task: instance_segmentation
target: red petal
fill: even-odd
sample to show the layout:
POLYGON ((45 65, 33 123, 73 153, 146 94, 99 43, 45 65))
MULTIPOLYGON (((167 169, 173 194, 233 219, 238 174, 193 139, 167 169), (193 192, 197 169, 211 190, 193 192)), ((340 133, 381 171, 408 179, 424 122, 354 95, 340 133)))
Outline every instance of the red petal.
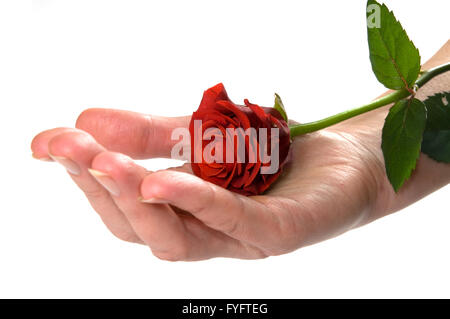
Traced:
POLYGON ((221 106, 225 109, 233 113, 238 119, 244 129, 248 128, 252 125, 251 124, 248 118, 245 113, 232 102, 230 101, 225 101, 221 100, 223 101, 218 101, 217 104, 221 106))
POLYGON ((229 98, 225 89, 222 83, 220 83, 204 91, 204 92, 202 100, 199 107, 199 110, 205 109, 209 109, 213 107, 217 101, 222 100, 230 101, 229 100, 229 98))
POLYGON ((258 105, 254 104, 252 104, 247 100, 249 99, 245 99, 244 102, 246 106, 250 108, 262 123, 267 125, 268 124, 269 127, 271 123, 267 123, 268 122, 268 118, 266 114, 262 108, 258 105))
POLYGON ((258 174, 260 170, 261 164, 259 161, 254 168, 253 166, 252 172, 244 185, 244 187, 246 187, 250 185, 254 180, 258 174))

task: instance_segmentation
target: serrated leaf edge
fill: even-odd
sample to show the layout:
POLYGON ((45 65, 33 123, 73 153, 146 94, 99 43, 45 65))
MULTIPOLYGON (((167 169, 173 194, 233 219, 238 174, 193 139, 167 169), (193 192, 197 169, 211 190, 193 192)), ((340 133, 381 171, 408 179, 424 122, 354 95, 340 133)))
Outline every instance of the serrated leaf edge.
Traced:
MULTIPOLYGON (((372 0, 381 7, 386 9, 389 14, 391 14, 395 22, 398 23, 401 29, 405 34, 410 44, 413 46, 419 57, 419 71, 415 79, 410 84, 406 81, 406 77, 400 72, 398 64, 392 56, 390 51, 387 46, 379 30, 376 32, 378 33, 382 43, 388 53, 390 59, 399 77, 404 84, 404 89, 411 90, 410 86, 414 84, 417 79, 420 72, 420 64, 421 58, 420 53, 418 49, 413 42, 409 37, 406 31, 400 22, 396 17, 393 11, 388 8, 384 3, 382 4, 378 3, 376 0, 372 0)), ((382 58, 380 55, 369 52, 370 57, 375 56, 382 58)), ((374 72, 378 80, 378 75, 374 72)), ((390 89, 400 89, 394 87, 390 89)), ((379 82, 384 85, 381 81, 379 82)))
MULTIPOLYGON (((411 178, 412 174, 415 170, 417 166, 417 162, 420 156, 421 151, 421 147, 418 148, 417 155, 415 156, 415 160, 413 164, 409 165, 410 166, 407 170, 406 177, 397 186, 393 184, 393 183, 390 178, 387 167, 384 153, 384 149, 383 145, 384 140, 383 135, 384 137, 384 128, 385 126, 383 124, 382 137, 382 147, 383 156, 385 163, 385 165, 386 175, 391 185, 396 193, 398 192, 405 183, 407 181, 411 178)), ((404 99, 398 101, 392 106, 390 110, 396 106, 400 102, 406 100, 404 99)), ((422 145, 423 137, 423 132, 422 135, 420 139, 420 146, 422 145)), ((407 103, 411 103, 411 102, 413 98, 409 98, 407 103)), ((425 110, 426 112, 426 107, 424 102, 419 100, 423 105, 424 103, 425 110)), ((387 117, 386 116, 385 123, 386 124, 387 117)), ((409 108, 409 106, 406 107, 409 108)), ((406 114, 405 117, 406 119, 406 114)))

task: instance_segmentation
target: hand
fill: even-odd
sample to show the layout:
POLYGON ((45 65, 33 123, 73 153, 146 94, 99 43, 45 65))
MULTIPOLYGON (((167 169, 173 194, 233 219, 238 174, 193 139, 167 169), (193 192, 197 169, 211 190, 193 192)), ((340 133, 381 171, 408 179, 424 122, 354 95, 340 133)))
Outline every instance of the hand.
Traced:
POLYGON ((250 198, 238 195, 204 181, 192 175, 188 164, 176 170, 167 170, 152 173, 137 165, 126 154, 136 158, 169 157, 173 143, 170 139, 171 129, 189 124, 189 117, 172 119, 152 117, 129 112, 97 109, 91 109, 82 113, 76 124, 77 129, 57 128, 40 133, 31 143, 34 157, 54 159, 64 165, 77 185, 83 190, 91 204, 111 232, 121 239, 148 245, 157 257, 172 260, 191 260, 222 256, 244 258, 255 258, 284 253, 295 249, 306 243, 317 230, 328 233, 345 230, 362 218, 361 208, 368 205, 365 185, 355 185, 355 176, 346 175, 345 180, 339 178, 337 165, 343 154, 348 155, 348 147, 356 148, 335 134, 324 132, 296 140, 293 145, 293 162, 286 175, 267 195, 250 198), (336 206, 337 196, 341 195, 337 182, 342 182, 350 187, 349 192, 364 190, 350 214, 347 208, 352 200, 343 202, 347 217, 343 218, 342 213, 329 211, 336 206), (154 204, 142 203, 137 199, 141 196, 146 199, 154 198, 154 204), (339 228, 324 230, 333 224, 340 219, 339 228), (87 170, 91 168, 95 170, 92 174, 87 170))
POLYGON ((169 157, 173 143, 170 139, 171 130, 176 127, 188 125, 189 117, 175 119, 151 117, 129 112, 98 109, 91 109, 82 113, 76 124, 77 129, 58 128, 40 133, 32 143, 33 154, 39 158, 52 158, 66 166, 76 184, 83 190, 91 204, 114 235, 124 240, 147 244, 156 256, 170 260, 195 260, 221 256, 243 258, 257 258, 285 253, 345 231, 368 220, 373 211, 383 175, 383 166, 376 149, 368 149, 364 140, 343 132, 327 130, 296 139, 292 146, 292 161, 285 174, 266 195, 249 198, 235 194, 202 180, 191 174, 189 164, 174 170, 166 170, 152 173, 137 165, 126 154, 136 158, 169 157), (153 203, 143 203, 138 200, 141 195, 145 199, 153 199, 153 203), (90 175, 89 168, 96 170, 90 175))
MULTIPOLYGON (((233 193, 202 180, 191 174, 189 164, 177 168, 150 173, 134 163, 131 158, 169 157, 171 149, 175 142, 170 140, 172 128, 187 127, 190 117, 172 118, 152 117, 130 112, 101 109, 91 109, 82 113, 76 123, 77 129, 58 128, 42 132, 33 139, 32 148, 34 156, 41 159, 53 159, 64 165, 77 185, 82 189, 93 207, 113 234, 124 240, 148 245, 157 257, 167 260, 197 260, 215 257, 258 258, 286 253, 307 245, 332 237, 404 207, 449 182, 450 178, 450 165, 436 163, 422 154, 415 173, 398 194, 394 193, 385 176, 383 160, 380 147, 380 135, 387 107, 347 121, 324 130, 296 138, 291 146, 292 158, 282 177, 264 196, 246 197, 233 193)), ((448 60, 448 45, 441 50, 448 60)), ((434 64, 443 63, 435 57, 434 64)), ((427 87, 433 88, 433 80, 427 87)))

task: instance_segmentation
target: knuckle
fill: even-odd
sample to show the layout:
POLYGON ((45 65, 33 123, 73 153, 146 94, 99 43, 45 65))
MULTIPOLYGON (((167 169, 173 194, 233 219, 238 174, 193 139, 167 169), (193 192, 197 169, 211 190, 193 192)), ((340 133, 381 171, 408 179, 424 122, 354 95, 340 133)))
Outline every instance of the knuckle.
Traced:
POLYGON ((145 115, 144 118, 146 123, 146 127, 144 129, 140 130, 141 134, 141 136, 137 136, 138 140, 142 141, 141 142, 141 148, 144 149, 148 149, 153 143, 156 139, 155 132, 156 134, 153 117, 150 115, 145 115))
POLYGON ((201 188, 199 192, 202 195, 198 197, 203 199, 202 200, 199 206, 195 209, 197 213, 197 214, 202 215, 206 213, 206 212, 214 207, 214 203, 216 198, 216 193, 215 191, 209 183, 206 183, 207 187, 201 188))
POLYGON ((226 227, 226 232, 231 235, 238 233, 237 232, 239 223, 234 220, 229 220, 226 227))
POLYGON ((104 188, 100 187, 92 187, 86 188, 86 187, 82 189, 82 190, 85 195, 90 201, 93 200, 102 200, 107 198, 108 194, 106 190, 104 188))
POLYGON ((239 222, 240 218, 244 213, 245 208, 245 204, 241 197, 237 197, 238 201, 237 200, 237 205, 234 209, 234 214, 227 215, 220 226, 223 231, 229 235, 233 237, 234 236, 242 235, 242 233, 245 233, 245 229, 243 229, 243 224, 239 222))
POLYGON ((134 132, 135 137, 136 141, 140 141, 139 147, 147 152, 151 152, 154 156, 159 155, 167 155, 167 150, 168 146, 167 143, 172 144, 172 130, 167 128, 167 124, 158 119, 154 115, 146 114, 142 116, 143 121, 137 126, 134 132))
POLYGON ((221 229, 223 232, 233 237, 234 236, 240 232, 240 223, 234 218, 227 217, 227 218, 218 225, 217 224, 217 228, 221 229))

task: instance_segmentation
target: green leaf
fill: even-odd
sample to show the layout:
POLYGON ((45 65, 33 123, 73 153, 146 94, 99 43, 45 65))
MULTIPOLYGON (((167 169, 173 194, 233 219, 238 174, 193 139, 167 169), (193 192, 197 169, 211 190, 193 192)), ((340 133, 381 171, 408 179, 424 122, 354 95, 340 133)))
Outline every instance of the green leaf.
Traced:
POLYGON ((410 176, 412 172, 415 168, 417 159, 420 153, 422 138, 426 123, 426 111, 424 103, 419 100, 414 98, 399 100, 390 110, 384 125, 382 135, 382 148, 384 157, 387 176, 395 191, 397 192, 403 184, 410 176))
POLYGON ((410 39, 401 25, 396 19, 394 15, 385 5, 380 5, 376 0, 369 0, 367 3, 367 24, 368 40, 370 55, 370 59, 373 71, 380 82, 388 88, 397 90, 404 88, 411 88, 418 77, 420 70, 420 57, 419 52, 410 39))
POLYGON ((424 101, 427 111, 427 123, 422 143, 422 152, 426 154, 433 159, 439 162, 450 163, 450 92, 445 92, 443 93, 438 93, 428 98, 424 101))
POLYGON ((450 130, 450 92, 445 92, 439 93, 429 97, 424 101, 427 111, 427 120, 426 131, 450 130))
POLYGON ((431 158, 439 162, 450 163, 450 130, 443 130, 439 131, 426 131, 423 136, 422 147, 422 152, 427 155, 431 158))
POLYGON ((284 106, 280 97, 276 92, 275 94, 275 98, 274 107, 281 115, 286 122, 288 121, 288 119, 284 106))

